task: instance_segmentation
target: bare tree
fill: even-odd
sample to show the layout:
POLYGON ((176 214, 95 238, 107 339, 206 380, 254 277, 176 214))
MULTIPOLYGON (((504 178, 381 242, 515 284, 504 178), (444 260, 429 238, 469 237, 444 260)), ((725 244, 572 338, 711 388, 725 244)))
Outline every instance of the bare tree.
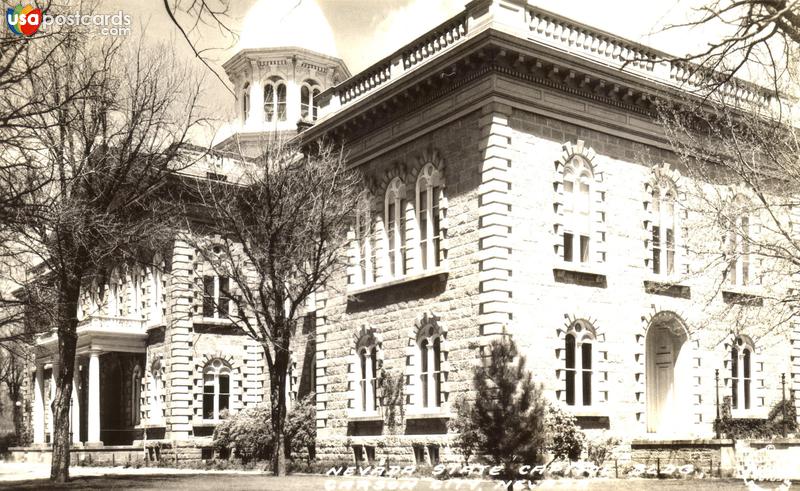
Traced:
POLYGON ((345 248, 347 235, 362 188, 360 174, 347 169, 342 153, 324 144, 314 144, 303 153, 293 145, 270 142, 261 157, 253 160, 242 159, 241 176, 231 182, 199 182, 191 207, 184 212, 186 216, 206 216, 204 221, 189 221, 186 226, 191 232, 191 240, 206 264, 220 277, 229 278, 232 285, 214 302, 207 294, 203 309, 214 309, 262 346, 264 359, 269 371, 269 393, 272 427, 275 445, 272 465, 275 475, 285 475, 285 452, 286 390, 291 344, 310 297, 346 266, 345 248))
POLYGON ((718 278, 708 300, 726 293, 729 300, 723 310, 706 312, 708 319, 724 320, 734 332, 749 326, 759 326, 757 336, 765 338, 774 333, 783 334, 797 310, 799 298, 792 284, 800 270, 800 236, 797 232, 798 210, 800 203, 800 165, 797 157, 800 147, 793 109, 796 94, 800 40, 800 2, 793 0, 710 0, 697 10, 695 19, 667 29, 720 28, 723 33, 719 39, 711 39, 704 50, 667 60, 686 68, 691 75, 681 89, 698 97, 676 102, 674 96, 668 96, 656 105, 656 114, 687 178, 683 203, 689 224, 687 251, 697 262, 690 275, 718 278), (757 295, 733 297, 731 283, 752 286, 757 295))
POLYGON ((21 172, 0 174, 0 189, 17 188, 21 190, 0 236, 0 250, 8 271, 25 272, 13 282, 22 286, 21 297, 40 324, 57 332, 59 364, 54 412, 54 430, 51 479, 61 482, 69 480, 69 417, 77 335, 79 298, 82 285, 121 262, 146 260, 150 251, 172 236, 168 214, 159 205, 159 196, 174 172, 189 164, 182 156, 192 130, 204 122, 197 105, 202 83, 191 70, 176 61, 168 46, 145 47, 141 42, 126 44, 120 39, 86 35, 70 37, 58 46, 41 68, 28 76, 13 99, 32 108, 3 155, 4 162, 12 161, 21 172))
POLYGON ((25 438, 25 427, 23 419, 24 404, 22 388, 26 374, 26 368, 29 361, 29 345, 21 342, 6 342, 0 345, 0 383, 5 384, 12 407, 13 422, 17 444, 22 444, 25 438))
POLYGON ((797 49, 800 44, 800 0, 711 0, 694 11, 694 18, 686 22, 667 26, 667 30, 694 28, 698 29, 713 28, 724 32, 720 38, 710 40, 704 49, 686 55, 671 57, 669 61, 680 63, 696 76, 692 78, 694 90, 705 97, 717 93, 730 83, 741 84, 741 80, 748 80, 763 85, 773 96, 786 95, 797 82, 796 74, 797 49))

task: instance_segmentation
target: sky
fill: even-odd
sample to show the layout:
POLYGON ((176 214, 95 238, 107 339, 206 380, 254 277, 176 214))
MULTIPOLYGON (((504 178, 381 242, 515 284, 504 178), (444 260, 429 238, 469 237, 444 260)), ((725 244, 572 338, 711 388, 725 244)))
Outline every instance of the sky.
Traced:
MULTIPOLYGON (((352 73, 357 73, 463 10, 466 0, 316 0, 332 28, 338 51, 352 73)), ((708 29, 698 30, 662 30, 667 24, 684 22, 693 15, 692 9, 700 5, 703 0, 590 0, 532 0, 531 4, 575 20, 673 54, 682 54, 699 51, 707 37, 715 34, 708 29)), ((132 16, 135 33, 143 35, 147 40, 167 42, 188 60, 194 57, 188 45, 166 15, 162 0, 101 0, 100 11, 111 13, 121 10, 132 16)), ((207 101, 211 101, 211 110, 225 118, 232 115, 233 97, 223 83, 227 81, 221 65, 236 52, 234 38, 206 25, 193 33, 197 46, 206 50, 203 56, 224 81, 209 75, 207 101)), ((230 0, 230 8, 224 20, 231 29, 238 32, 254 0, 230 0)), ((261 0, 281 3, 289 0, 261 0)))

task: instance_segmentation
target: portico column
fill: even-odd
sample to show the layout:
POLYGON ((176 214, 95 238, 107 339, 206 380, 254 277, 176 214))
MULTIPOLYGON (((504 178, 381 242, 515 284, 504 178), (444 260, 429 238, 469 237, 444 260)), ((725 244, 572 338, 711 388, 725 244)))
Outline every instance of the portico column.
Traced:
POLYGON ((73 444, 81 443, 80 436, 80 398, 79 396, 80 380, 79 362, 76 361, 73 378, 73 389, 71 407, 71 422, 72 440, 73 444))
POLYGON ((100 439, 100 365, 98 352, 91 352, 89 359, 89 372, 88 381, 89 385, 88 408, 88 434, 87 443, 102 443, 100 439))
POLYGON ((45 442, 44 411, 44 404, 43 383, 44 375, 42 366, 37 364, 34 379, 34 396, 32 412, 33 420, 33 444, 42 444, 45 442))
POLYGON ((58 360, 54 359, 51 366, 51 372, 50 387, 48 405, 48 417, 50 440, 51 445, 54 441, 55 432, 54 429, 54 403, 56 399, 57 389, 57 380, 59 367, 58 360))

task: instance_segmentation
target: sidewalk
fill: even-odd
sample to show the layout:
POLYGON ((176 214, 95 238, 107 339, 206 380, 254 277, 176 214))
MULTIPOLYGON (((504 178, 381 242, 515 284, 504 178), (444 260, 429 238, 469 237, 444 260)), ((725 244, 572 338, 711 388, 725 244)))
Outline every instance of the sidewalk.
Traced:
MULTIPOLYGON (((260 475, 264 472, 256 470, 249 471, 239 470, 211 470, 183 469, 152 467, 131 468, 117 467, 92 467, 70 466, 70 473, 71 477, 114 475, 172 475, 185 474, 189 475, 206 474, 239 474, 260 475)), ((29 480, 50 478, 50 464, 14 463, 0 461, 0 482, 29 480)))

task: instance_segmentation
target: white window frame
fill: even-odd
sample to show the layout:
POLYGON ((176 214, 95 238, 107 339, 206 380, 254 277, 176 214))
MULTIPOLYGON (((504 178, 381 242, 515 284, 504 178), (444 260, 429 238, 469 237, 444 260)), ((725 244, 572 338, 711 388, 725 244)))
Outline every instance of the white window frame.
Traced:
POLYGON ((228 411, 231 412, 233 399, 232 395, 233 383, 232 371, 230 367, 220 359, 216 359, 210 361, 203 370, 203 380, 202 389, 203 393, 202 402, 202 416, 204 420, 213 421, 219 421, 220 411, 220 396, 221 396, 219 380, 221 375, 227 375, 228 379, 228 390, 227 394, 228 398, 228 411), (206 418, 205 412, 206 378, 207 374, 213 376, 213 399, 212 418, 206 418))
POLYGON ((357 378, 356 387, 356 412, 365 415, 373 415, 378 413, 380 406, 377 396, 378 360, 377 361, 378 347, 374 342, 357 347, 356 356, 357 360, 356 367, 357 378))
POLYGON ((163 262, 158 262, 151 268, 150 281, 150 324, 153 325, 160 324, 163 319, 163 291, 164 293, 163 276, 164 266, 163 262))
POLYGON ((593 211, 592 200, 592 194, 594 190, 594 176, 591 166, 583 157, 574 155, 564 168, 563 175, 564 215, 563 262, 587 265, 592 263, 592 256, 594 252, 592 218, 593 211), (586 189, 585 196, 585 214, 578 207, 580 198, 583 194, 584 185, 586 189), (582 245, 585 241, 586 245, 586 253, 584 256, 582 245), (568 245, 571 250, 571 257, 568 257, 568 245))
POLYGON ((204 319, 223 320, 227 320, 234 315, 233 309, 235 306, 233 299, 232 291, 233 282, 231 278, 227 276, 220 276, 216 274, 208 274, 202 276, 202 291, 201 314, 204 319), (220 294, 220 278, 226 278, 228 282, 228 315, 221 315, 219 307, 221 305, 220 294), (213 289, 212 302, 213 316, 207 316, 205 310, 205 300, 206 296, 205 283, 206 278, 213 278, 213 289))
POLYGON ((243 91, 243 104, 242 109, 243 123, 246 124, 250 116, 251 110, 250 104, 251 100, 250 93, 251 87, 249 82, 244 84, 243 91))
POLYGON ((657 186, 652 195, 653 210, 652 214, 653 218, 651 240, 651 262, 650 272, 656 276, 668 278, 675 277, 679 271, 680 255, 680 232, 678 195, 674 185, 664 183, 657 186), (672 241, 670 246, 668 229, 672 231, 672 241), (658 263, 655 262, 657 248, 658 250, 658 263), (655 271, 657 263, 660 271, 655 271), (670 253, 672 253, 671 262, 670 270, 670 253))
POLYGON ((400 178, 395 178, 390 182, 385 195, 384 218, 384 236, 386 267, 386 278, 399 278, 407 275, 408 267, 406 260, 407 237, 406 230, 406 213, 405 186, 400 178), (392 205, 394 212, 390 218, 390 205, 392 205), (390 245, 390 240, 394 244, 393 251, 390 245))
POLYGON ((732 229, 728 231, 728 244, 729 250, 732 255, 729 265, 728 281, 731 285, 744 287, 754 285, 754 273, 753 268, 754 264, 750 241, 750 235, 752 232, 753 224, 751 215, 741 210, 734 216, 732 229))
POLYGON ((576 408, 592 408, 596 403, 595 373, 597 372, 595 350, 596 335, 592 327, 583 321, 575 321, 565 333, 564 341, 565 357, 564 361, 565 379, 565 405, 576 408), (568 352, 567 339, 571 336, 574 341, 574 350, 573 354, 574 367, 568 367, 568 352), (590 385, 589 390, 589 404, 587 404, 584 395, 584 376, 588 372, 590 385), (591 363, 588 368, 584 366, 583 349, 585 345, 589 346, 591 363), (569 400, 569 384, 568 379, 571 373, 574 378, 573 385, 574 394, 572 404, 569 400))
POLYGON ((370 200, 366 200, 356 215, 355 235, 356 263, 356 275, 357 279, 356 284, 365 286, 373 283, 375 279, 374 246, 372 239, 373 231, 372 219, 369 204, 370 200))
POLYGON ((442 203, 444 195, 444 188, 440 173, 433 164, 429 163, 424 166, 417 179, 415 196, 416 204, 415 211, 418 230, 418 241, 417 245, 419 261, 419 270, 424 271, 433 270, 441 266, 441 252, 444 240, 441 224, 442 220, 442 203), (421 202, 423 190, 425 194, 425 203, 421 202))
POLYGON ((729 354, 731 363, 731 407, 732 415, 738 415, 742 416, 754 413, 756 409, 755 383, 756 379, 754 375, 756 363, 755 358, 755 349, 752 343, 745 339, 741 336, 737 336, 734 340, 729 354), (737 352, 734 357, 734 350, 737 352), (750 354, 747 357, 745 353, 750 354))
POLYGON ((278 122, 283 122, 287 120, 287 109, 288 87, 283 79, 276 77, 272 77, 271 79, 264 83, 262 89, 264 97, 264 121, 269 123, 278 122), (266 91, 268 87, 272 87, 273 100, 271 102, 272 108, 272 117, 268 117, 269 113, 267 109, 266 91), (279 87, 283 86, 284 93, 282 101, 279 97, 279 87), (281 105, 283 108, 283 114, 281 115, 279 111, 281 105))
POLYGON ((308 79, 301 84, 301 103, 300 112, 301 118, 308 120, 315 121, 317 120, 319 107, 317 99, 321 91, 320 85, 315 81, 311 79, 308 79), (302 94, 304 87, 308 91, 307 96, 307 100, 303 100, 303 94, 302 94), (307 113, 304 117, 303 110, 307 111, 307 113))
POLYGON ((427 331, 427 334, 418 337, 416 348, 417 358, 417 383, 418 387, 416 401, 416 407, 421 411, 439 411, 444 404, 442 387, 444 380, 442 380, 444 371, 442 367, 444 361, 442 346, 445 339, 439 330, 430 326, 421 328, 423 332, 427 331), (434 346, 438 340, 439 345, 438 360, 434 346), (423 351, 423 343, 428 346, 423 351))

